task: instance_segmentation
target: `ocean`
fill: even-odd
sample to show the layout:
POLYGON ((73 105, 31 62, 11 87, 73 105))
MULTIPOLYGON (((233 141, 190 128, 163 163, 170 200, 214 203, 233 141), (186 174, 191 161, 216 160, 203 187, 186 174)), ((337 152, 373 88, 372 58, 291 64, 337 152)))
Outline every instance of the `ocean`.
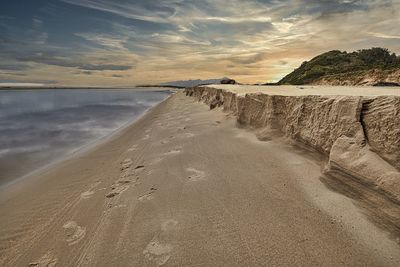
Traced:
POLYGON ((159 103, 169 95, 170 91, 152 91, 147 88, 143 90, 123 89, 68 89, 0 90, 0 186, 4 186, 18 178, 26 175, 33 171, 65 157, 85 146, 89 145, 131 123, 151 107, 159 103))

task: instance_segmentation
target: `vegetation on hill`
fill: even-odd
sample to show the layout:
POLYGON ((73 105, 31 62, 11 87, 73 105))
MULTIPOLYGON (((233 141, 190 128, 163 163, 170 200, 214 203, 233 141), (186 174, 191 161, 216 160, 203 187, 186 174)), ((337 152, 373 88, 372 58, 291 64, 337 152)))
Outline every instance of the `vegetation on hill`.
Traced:
POLYGON ((400 69, 400 57, 384 48, 371 48, 349 53, 336 50, 324 53, 316 57, 309 61, 303 62, 301 66, 278 82, 278 84, 291 84, 295 85, 310 84, 325 77, 331 76, 332 77, 342 77, 346 75, 352 76, 361 74, 373 70, 380 70, 384 71, 391 70, 400 69))

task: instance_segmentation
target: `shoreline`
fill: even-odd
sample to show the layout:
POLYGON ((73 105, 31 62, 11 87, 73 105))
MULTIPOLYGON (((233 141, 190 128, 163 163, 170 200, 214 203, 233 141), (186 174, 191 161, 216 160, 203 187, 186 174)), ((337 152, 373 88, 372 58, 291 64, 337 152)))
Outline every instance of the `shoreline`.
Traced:
MULTIPOLYGON (((0 87, 0 91, 3 90, 14 90, 18 91, 18 90, 22 91, 27 90, 76 90, 114 90, 112 89, 119 90, 127 90, 148 91, 169 91, 174 90, 174 89, 174 87, 158 86, 151 86, 145 87, 141 86, 123 87, 36 87, 28 86, 26 87, 0 87)), ((175 88, 176 89, 180 89, 179 88, 175 88)))
POLYGON ((5 220, 0 220, 0 265, 19 266, 41 264, 112 266, 152 266, 220 265, 261 265, 267 262, 272 265, 308 265, 311 258, 316 265, 371 265, 397 266, 400 262, 400 247, 388 234, 371 223, 360 208, 351 200, 326 188, 319 180, 321 173, 320 163, 302 155, 302 151, 294 153, 293 148, 277 139, 266 142, 258 141, 253 132, 236 128, 235 118, 219 109, 210 111, 207 106, 178 92, 154 107, 141 118, 114 137, 87 153, 78 155, 44 172, 33 182, 20 187, 8 201, 0 203, 0 212, 5 220))
POLYGON ((145 116, 149 112, 154 108, 170 98, 175 92, 168 90, 160 90, 163 91, 170 91, 171 93, 164 99, 162 101, 147 109, 141 114, 137 117, 127 122, 111 132, 108 135, 100 137, 69 152, 57 159, 33 170, 24 175, 19 177, 0 186, 0 195, 3 195, 7 193, 6 191, 12 189, 13 186, 18 186, 18 184, 22 183, 30 177, 38 176, 43 173, 52 168, 56 168, 58 165, 63 163, 63 162, 82 155, 86 153, 89 153, 97 147, 102 145, 111 140, 118 137, 119 134, 123 134, 123 131, 130 127, 145 116))

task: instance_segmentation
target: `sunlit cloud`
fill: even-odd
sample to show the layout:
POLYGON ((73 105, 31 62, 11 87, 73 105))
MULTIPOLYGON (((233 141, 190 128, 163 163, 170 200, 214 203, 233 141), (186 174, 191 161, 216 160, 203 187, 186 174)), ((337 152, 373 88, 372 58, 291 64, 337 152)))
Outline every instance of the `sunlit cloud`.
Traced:
POLYGON ((375 37, 387 39, 400 39, 400 35, 392 35, 380 33, 370 32, 367 33, 375 37))

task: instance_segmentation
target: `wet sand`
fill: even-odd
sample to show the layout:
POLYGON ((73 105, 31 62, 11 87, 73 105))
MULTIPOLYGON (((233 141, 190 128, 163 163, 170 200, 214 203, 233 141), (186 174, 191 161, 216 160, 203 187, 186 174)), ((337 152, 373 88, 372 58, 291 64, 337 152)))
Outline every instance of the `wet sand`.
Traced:
POLYGON ((281 139, 264 142, 258 141, 254 134, 235 127, 235 119, 218 109, 210 111, 207 106, 179 92, 150 111, 136 123, 113 136, 109 141, 19 183, 0 195, 0 266, 194 266, 266 266, 400 266, 400 248, 397 237, 377 226, 355 200, 329 189, 321 179, 322 162, 305 151, 294 148, 281 139))

